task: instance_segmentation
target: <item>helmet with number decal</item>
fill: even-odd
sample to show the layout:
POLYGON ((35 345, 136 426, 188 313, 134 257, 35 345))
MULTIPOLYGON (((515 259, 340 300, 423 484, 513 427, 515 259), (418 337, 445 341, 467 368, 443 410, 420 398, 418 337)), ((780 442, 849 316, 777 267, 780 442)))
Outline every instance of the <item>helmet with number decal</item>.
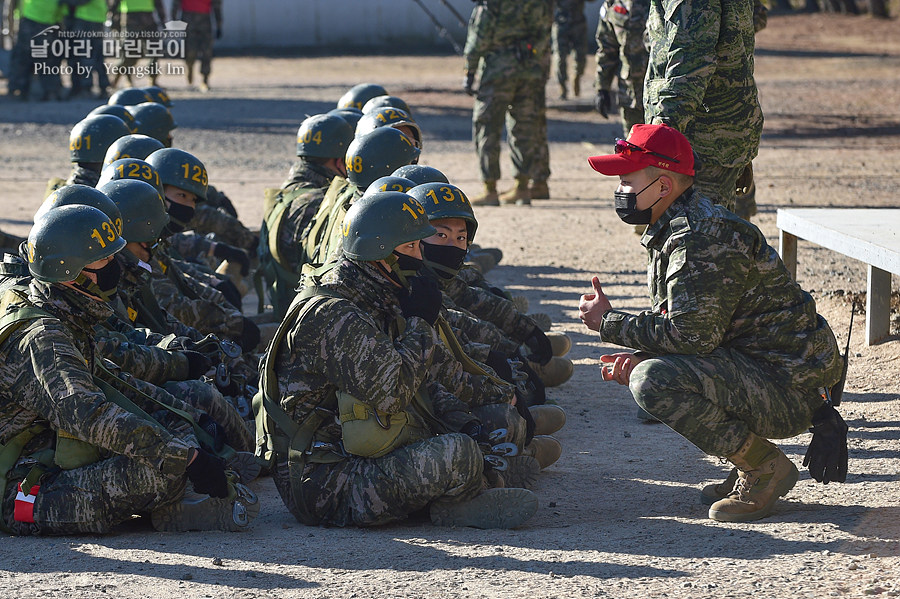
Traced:
POLYGON ((318 114, 307 118, 302 122, 297 133, 297 156, 324 158, 334 158, 343 161, 347 148, 354 137, 354 130, 352 126, 339 116, 324 114, 318 114))
POLYGON ((106 114, 89 116, 76 124, 70 132, 69 142, 70 158, 71 162, 101 163, 109 146, 117 139, 131 133, 126 123, 117 117, 106 114))
POLYGON ((110 97, 107 103, 111 105, 115 104, 123 106, 134 106, 142 103, 154 101, 153 99, 144 89, 131 87, 119 90, 113 93, 110 97))
POLYGON ((405 193, 416 185, 413 181, 400 177, 391 175, 378 178, 366 188, 363 196, 370 195, 379 192, 393 191, 405 193))
POLYGON ((342 246, 344 254, 349 258, 360 261, 372 261, 384 259, 391 255, 397 246, 428 237, 436 233, 436 229, 429 224, 424 209, 419 202, 409 195, 401 192, 379 192, 361 198, 351 205, 345 216, 342 226, 342 246))
POLYGON ((122 179, 108 182, 97 189, 102 192, 117 206, 121 214, 122 222, 121 236, 128 242, 154 242, 158 240, 165 225, 170 221, 162 198, 156 188, 140 180, 122 179))
POLYGON ((357 124, 356 131, 357 136, 364 135, 378 128, 385 127, 389 127, 401 130, 401 128, 409 128, 412 133, 413 139, 417 147, 421 149, 422 145, 422 136, 421 131, 418 125, 407 112, 401 109, 388 106, 377 109, 374 111, 363 115, 357 124))
POLYGON ((337 108, 342 108, 353 107, 361 110, 367 101, 377 96, 387 95, 387 91, 380 85, 371 83, 362 83, 354 86, 343 95, 337 102, 337 108))
POLYGON ((104 160, 104 166, 123 158, 134 158, 143 160, 150 154, 155 151, 165 147, 159 140, 145 135, 137 134, 133 134, 119 138, 112 143, 107 150, 104 160))
POLYGON ((102 169, 97 185, 99 187, 110 181, 122 179, 134 179, 142 181, 154 186, 158 190, 160 195, 164 195, 164 189, 160 176, 155 167, 143 160, 135 158, 122 158, 114 161, 102 169))
POLYGON ((173 104, 169 96, 164 89, 158 86, 146 86, 148 87, 139 88, 147 94, 150 98, 150 100, 161 104, 170 109, 173 105, 173 104))
POLYGON ((402 166, 391 174, 395 176, 403 177, 412 181, 417 185, 422 185, 426 183, 449 183, 448 178, 440 171, 433 167, 417 164, 402 166))
POLYGON ((366 102, 362 109, 362 113, 365 115, 383 107, 391 107, 398 108, 409 114, 411 114, 409 107, 405 101, 398 97, 389 95, 380 95, 372 98, 366 102))
POLYGON ((121 233, 122 223, 122 216, 120 210, 112 200, 99 190, 89 186, 76 184, 62 186, 52 192, 39 207, 32 220, 36 223, 44 217, 47 212, 60 206, 73 205, 84 205, 91 206, 100 210, 116 225, 117 232, 121 233))
POLYGON ((87 116, 91 116, 99 114, 108 114, 120 118, 128 127, 133 134, 137 131, 138 124, 137 120, 124 106, 104 104, 93 109, 87 116))
POLYGON ((202 162, 192 154, 176 148, 164 148, 154 152, 147 157, 147 162, 157 170, 161 181, 163 185, 170 185, 197 195, 197 201, 207 201, 208 173, 202 162))
POLYGON ((388 127, 382 127, 364 135, 356 137, 351 143, 347 151, 345 161, 348 180, 360 189, 365 189, 374 181, 379 178, 388 175, 401 166, 415 162, 418 158, 420 152, 406 136, 398 130, 388 127))
POLYGON ((126 242, 118 233, 114 224, 107 215, 95 207, 81 204, 73 204, 54 208, 48 211, 37 221, 29 234, 26 248, 29 270, 36 280, 47 282, 59 282, 76 281, 86 265, 112 255, 122 249, 126 242))
POLYGON ((164 105, 154 102, 145 102, 127 108, 137 120, 139 124, 138 126, 137 133, 147 135, 156 139, 168 146, 171 142, 171 133, 177 126, 171 113, 164 105))
POLYGON ((412 188, 408 193, 422 204, 426 212, 429 221, 451 218, 458 218, 466 221, 468 243, 472 244, 478 225, 472 207, 467 197, 459 187, 448 183, 426 183, 412 188))
POLYGON ((360 109, 355 108, 351 108, 343 108, 333 109, 324 114, 339 116, 349 123, 354 130, 358 122, 363 115, 360 109))

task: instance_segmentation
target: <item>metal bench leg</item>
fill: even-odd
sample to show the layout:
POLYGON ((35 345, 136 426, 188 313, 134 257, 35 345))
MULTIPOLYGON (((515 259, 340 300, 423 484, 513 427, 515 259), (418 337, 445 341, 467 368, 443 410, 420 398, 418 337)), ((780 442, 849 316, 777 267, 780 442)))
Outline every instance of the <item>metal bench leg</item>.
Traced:
POLYGON ((780 236, 779 240, 780 244, 779 251, 780 256, 792 278, 796 281, 797 253, 797 237, 780 229, 780 236))
POLYGON ((881 341, 889 335, 890 329, 890 305, 891 283, 891 273, 869 265, 868 272, 866 310, 866 345, 874 345, 881 341))

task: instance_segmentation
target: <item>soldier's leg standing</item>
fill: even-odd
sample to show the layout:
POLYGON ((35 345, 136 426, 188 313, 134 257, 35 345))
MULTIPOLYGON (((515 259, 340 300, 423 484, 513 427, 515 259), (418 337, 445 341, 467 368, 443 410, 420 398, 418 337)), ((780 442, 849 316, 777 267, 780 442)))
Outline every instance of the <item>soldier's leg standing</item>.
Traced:
POLYGON ((714 163, 701 156, 702 164, 695 177, 694 187, 708 197, 714 202, 722 205, 730 211, 735 211, 735 193, 738 178, 744 170, 744 166, 736 167, 724 167, 714 163))
POLYGON ((571 28, 571 33, 572 37, 571 42, 572 48, 575 55, 575 69, 573 79, 573 96, 580 96, 580 81, 585 69, 588 51, 587 36, 587 28, 586 21, 580 24, 571 28))
POLYGON ((553 61, 556 77, 560 87, 560 99, 567 100, 568 57, 570 50, 568 38, 566 34, 566 30, 561 30, 560 26, 554 22, 551 32, 553 55, 553 61))
POLYGON ((499 161, 501 136, 505 113, 513 97, 513 92, 505 81, 495 79, 488 82, 481 81, 475 101, 473 111, 473 137, 479 161, 481 176, 483 181, 497 181, 500 177, 500 166, 499 161))
POLYGON ((511 103, 507 119, 507 138, 513 165, 513 173, 516 178, 532 178, 532 173, 536 173, 542 167, 535 162, 543 156, 540 150, 542 145, 546 146, 545 111, 545 92, 542 79, 528 78, 521 78, 516 88, 515 96, 511 103))

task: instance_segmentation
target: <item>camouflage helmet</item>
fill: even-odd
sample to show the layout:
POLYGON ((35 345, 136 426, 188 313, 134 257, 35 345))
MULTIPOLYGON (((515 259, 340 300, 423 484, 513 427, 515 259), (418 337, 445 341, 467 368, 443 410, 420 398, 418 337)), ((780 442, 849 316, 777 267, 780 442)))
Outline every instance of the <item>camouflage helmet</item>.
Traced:
POLYGON ((415 162, 418 158, 420 152, 406 136, 398 130, 388 127, 381 127, 369 133, 355 138, 348 148, 345 160, 348 180, 360 189, 365 189, 374 181, 380 177, 388 175, 401 166, 415 162))
POLYGON ((156 139, 166 145, 170 144, 171 133, 177 126, 171 113, 164 105, 154 102, 145 102, 137 105, 128 107, 129 112, 131 112, 138 121, 138 126, 137 133, 147 135, 156 139))
POLYGON ((448 178, 440 171, 433 167, 417 164, 402 166, 391 174, 395 176, 402 177, 411 180, 417 185, 422 185, 426 183, 449 183, 448 178))
POLYGON ((154 152, 147 157, 147 162, 157 170, 163 186, 168 185, 193 193, 197 196, 197 202, 207 200, 208 180, 208 173, 202 162, 192 154, 176 148, 164 148, 154 152))
POLYGON ((397 129, 401 127, 408 127, 412 130, 415 143, 418 148, 422 148, 422 136, 420 128, 414 120, 410 117, 408 113, 401 109, 388 106, 363 115, 357 124, 356 131, 357 136, 364 135, 378 128, 387 126, 397 129))
POLYGON ((102 114, 87 117, 75 125, 70 132, 69 140, 70 162, 101 163, 109 146, 117 139, 131 133, 126 123, 117 117, 107 114, 102 114))
POLYGON ((361 117, 363 116, 361 110, 354 108, 340 108, 331 110, 326 113, 327 114, 341 117, 351 125, 355 131, 356 126, 361 117))
POLYGON ((97 189, 104 194, 118 207, 121 214, 122 222, 121 236, 128 242, 156 242, 159 238, 165 225, 170 221, 162 198, 156 188, 140 180, 126 179, 108 181, 97 189))
POLYGON ((353 107, 361 110, 367 101, 376 96, 387 95, 387 91, 380 85, 371 83, 362 83, 354 86, 343 95, 337 102, 337 108, 342 108, 353 107))
POLYGON ((165 147, 159 140, 145 135, 137 134, 131 134, 120 138, 113 142, 107 150, 104 159, 104 166, 123 158, 135 158, 143 160, 150 154, 155 151, 165 147))
POLYGON ((86 265, 111 256, 123 248, 126 242, 117 232, 115 224, 100 209, 79 203, 57 207, 48 211, 37 221, 29 234, 26 247, 26 254, 29 270, 36 280, 47 282, 60 282, 75 281, 86 265))
POLYGON ((164 189, 160 176, 155 167, 143 160, 135 158, 121 158, 105 166, 102 170, 97 185, 99 187, 110 181, 124 179, 134 179, 142 181, 153 186, 158 190, 160 195, 164 195, 164 189))
POLYGON ((111 105, 130 106, 134 106, 142 103, 154 101, 153 99, 144 89, 131 87, 119 90, 111 95, 107 103, 111 105))
POLYGON ((426 183, 413 188, 407 193, 419 201, 424 208, 429 221, 452 218, 459 218, 466 222, 468 243, 472 244, 478 225, 473 209, 467 197, 462 190, 453 184, 445 183, 426 183))
POLYGON ((154 85, 141 88, 150 98, 150 100, 161 104, 170 109, 173 105, 173 104, 169 96, 163 88, 154 85))
POLYGON ((413 181, 400 177, 389 175, 390 176, 381 177, 370 184, 366 189, 363 195, 371 195, 378 192, 395 191, 405 193, 416 185, 413 181))
POLYGON ((114 105, 104 104, 93 109, 87 116, 91 116, 99 114, 108 114, 119 118, 127 125, 132 134, 136 132, 138 125, 137 119, 123 106, 119 105, 114 105))
POLYGON ((343 161, 347 148, 354 137, 354 130, 352 126, 339 116, 324 114, 318 114, 307 118, 302 122, 297 133, 297 156, 324 158, 334 158, 343 161))
POLYGON ((351 205, 345 216, 342 226, 342 248, 345 255, 353 260, 364 261, 372 261, 386 259, 400 245, 425 238, 435 234, 436 230, 429 224, 424 209, 420 203, 408 194, 397 192, 379 192, 361 198, 351 205))
POLYGON ((122 214, 114 202, 99 190, 89 186, 77 184, 63 186, 53 191, 40 206, 32 219, 36 223, 45 216, 47 212, 58 207, 69 205, 84 205, 91 206, 100 210, 115 224, 117 233, 121 234, 122 228, 122 214))
POLYGON ((398 97, 389 95, 383 95, 374 97, 368 100, 362 108, 362 112, 364 115, 383 107, 391 107, 398 108, 409 114, 411 114, 409 107, 405 101, 398 97))

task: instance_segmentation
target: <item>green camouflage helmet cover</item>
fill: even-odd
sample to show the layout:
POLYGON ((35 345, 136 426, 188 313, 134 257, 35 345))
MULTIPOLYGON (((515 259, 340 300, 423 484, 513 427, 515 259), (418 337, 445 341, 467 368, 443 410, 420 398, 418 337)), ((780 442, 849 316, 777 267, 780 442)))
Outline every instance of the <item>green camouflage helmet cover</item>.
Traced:
POLYGON ((150 98, 149 100, 162 104, 168 108, 172 108, 173 104, 169 96, 164 89, 158 86, 149 86, 141 88, 150 98))
POLYGON ((120 118, 106 114, 100 114, 87 117, 75 125, 70 132, 69 140, 70 162, 102 163, 108 148, 114 141, 123 136, 131 133, 127 125, 120 118))
POLYGON ((397 192, 379 192, 361 198, 351 205, 345 216, 342 226, 342 248, 345 256, 358 261, 373 261, 387 259, 397 246, 432 236, 436 231, 429 223, 424 209, 420 203, 408 194, 397 192))
POLYGON ((387 95, 387 91, 380 85, 371 83, 362 83, 354 86, 347 91, 337 102, 337 108, 345 108, 349 107, 356 108, 361 110, 367 101, 377 96, 387 95))
POLYGON ((362 136, 358 136, 353 140, 348 148, 345 160, 348 180, 362 190, 368 187, 372 182, 381 177, 388 175, 401 166, 416 162, 420 153, 419 149, 401 132, 390 127, 381 127, 362 136))
POLYGON ((102 192, 92 187, 79 184, 74 184, 61 187, 53 191, 45 200, 34 215, 33 221, 37 224, 49 211, 58 207, 69 205, 86 205, 99 209, 115 224, 117 233, 121 235, 123 222, 121 212, 114 202, 102 192))
POLYGON ((398 97, 389 95, 381 95, 368 100, 362 108, 362 112, 364 115, 383 107, 392 107, 401 109, 410 114, 412 113, 405 101, 398 97))
POLYGON ((153 98, 144 90, 140 88, 126 88, 117 91, 111 95, 107 103, 111 105, 115 104, 123 106, 134 106, 143 103, 153 101, 153 98))
POLYGON ((334 158, 343 161, 347 148, 354 137, 354 128, 344 119, 336 115, 318 114, 307 118, 302 122, 297 133, 297 156, 324 158, 334 158))
POLYGON ((164 196, 164 188, 159 174, 153 166, 144 160, 133 158, 122 158, 114 161, 102 169, 97 185, 99 187, 110 181, 122 179, 134 179, 143 181, 153 186, 158 190, 160 195, 164 196))
POLYGON ((478 225, 473 209, 467 197, 462 190, 453 184, 445 183, 426 183, 412 188, 408 193, 422 204, 426 212, 429 221, 452 218, 458 218, 466 221, 468 243, 472 244, 478 225))
POLYGON ((171 131, 178 127, 171 113, 164 105, 154 102, 145 102, 134 106, 129 106, 127 109, 132 113, 139 123, 137 132, 155 138, 167 146, 170 142, 171 131))
POLYGON ((412 181, 417 185, 422 185, 426 183, 449 183, 448 178, 440 171, 433 167, 417 164, 402 166, 391 174, 395 176, 403 177, 412 181))
POLYGON ((103 193, 117 206, 121 214, 122 222, 121 236, 128 242, 149 243, 156 242, 169 219, 163 199, 156 188, 140 180, 128 179, 121 179, 107 182, 97 189, 103 193))
POLYGON ((87 116, 91 116, 99 114, 108 114, 120 118, 128 127, 131 133, 135 133, 137 131, 138 123, 137 119, 123 106, 119 105, 114 105, 104 104, 93 109, 87 116))
POLYGON ((118 233, 114 224, 102 211, 91 206, 74 204, 58 207, 48 211, 34 226, 29 234, 26 249, 29 271, 37 280, 45 282, 64 282, 76 280, 85 266, 114 254, 124 247, 125 241, 118 233))
POLYGON ((112 143, 107 150, 104 159, 104 166, 123 158, 135 158, 143 160, 150 154, 155 151, 165 147, 162 142, 146 135, 136 134, 120 137, 112 143))
POLYGON ((207 200, 208 180, 208 173, 202 162, 192 154, 176 148, 165 148, 154 152, 147 157, 147 162, 157 170, 163 186, 170 185, 195 194, 198 202, 207 200))
POLYGON ((412 129, 415 142, 418 148, 422 148, 422 136, 421 131, 418 125, 407 112, 401 109, 388 106, 376 110, 368 114, 364 114, 360 119, 356 127, 356 136, 364 135, 378 128, 388 126, 386 127, 398 128, 404 126, 412 129))

